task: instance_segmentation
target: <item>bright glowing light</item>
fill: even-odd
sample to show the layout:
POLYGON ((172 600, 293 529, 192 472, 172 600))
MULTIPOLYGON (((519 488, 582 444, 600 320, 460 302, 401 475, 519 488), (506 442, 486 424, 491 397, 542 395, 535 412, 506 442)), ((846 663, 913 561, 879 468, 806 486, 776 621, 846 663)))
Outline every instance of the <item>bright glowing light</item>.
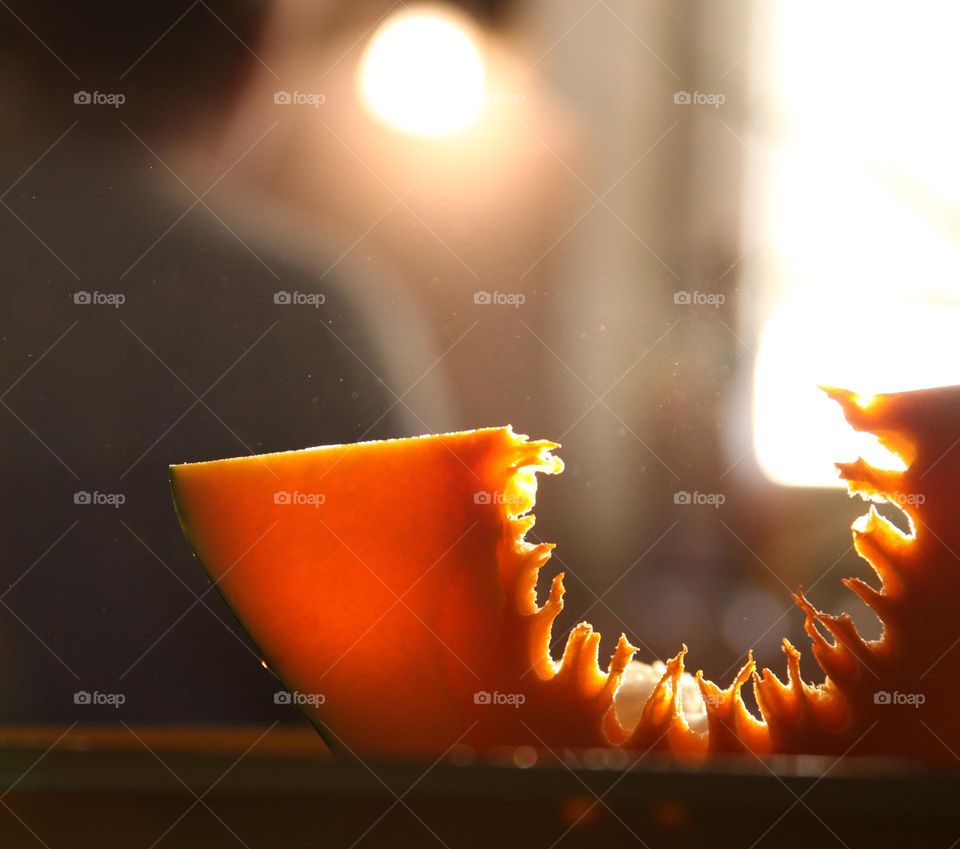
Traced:
POLYGON ((446 7, 433 5, 413 8, 390 16, 372 37, 359 67, 358 88, 362 103, 376 119, 406 134, 427 138, 445 137, 463 130, 476 120, 485 102, 486 90, 486 67, 469 20, 446 7))
MULTIPOLYGON (((757 326, 761 333, 755 372, 754 445, 761 467, 775 482, 796 485, 839 485, 830 461, 857 456, 875 463, 869 436, 852 434, 836 406, 814 387, 817 383, 844 387, 860 394, 856 402, 866 408, 872 393, 960 383, 960 299, 955 281, 960 277, 960 246, 954 216, 960 200, 960 170, 955 166, 960 127, 953 112, 932 106, 948 100, 960 65, 960 55, 943 47, 955 34, 960 12, 948 4, 921 1, 912 15, 865 0, 847 2, 771 0, 757 5, 758 29, 767 35, 749 61, 757 62, 754 82, 763 130, 744 136, 755 156, 749 158, 752 231, 747 239, 760 247, 751 257, 757 326), (893 43, 903 62, 883 62, 893 43), (864 20, 869 20, 871 38, 860 37, 864 20), (817 61, 811 64, 809 45, 817 43, 817 61), (830 14, 830 33, 824 33, 823 14, 830 14)), ((877 463, 891 465, 888 453, 882 452, 877 463)))
POLYGON ((815 486, 842 486, 832 462, 860 457, 881 468, 903 468, 902 462, 879 444, 873 435, 853 432, 845 422, 838 406, 817 389, 817 385, 831 385, 858 391, 857 403, 866 407, 877 392, 915 389, 960 382, 960 309, 908 301, 877 306, 858 302, 839 304, 790 304, 773 315, 763 330, 756 362, 754 388, 754 447, 762 470, 775 482, 788 485, 815 486))

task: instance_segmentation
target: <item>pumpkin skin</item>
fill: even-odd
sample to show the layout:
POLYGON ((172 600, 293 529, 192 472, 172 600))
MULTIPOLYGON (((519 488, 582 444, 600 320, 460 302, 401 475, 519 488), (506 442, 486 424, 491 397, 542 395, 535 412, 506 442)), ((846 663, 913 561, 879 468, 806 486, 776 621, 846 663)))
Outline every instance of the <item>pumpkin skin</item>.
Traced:
POLYGON ((861 461, 837 465, 852 495, 895 502, 909 515, 916 535, 906 536, 872 509, 853 525, 854 545, 881 579, 879 588, 853 578, 843 582, 878 614, 885 629, 877 641, 863 641, 848 616, 819 612, 797 591, 814 658, 826 677, 817 687, 802 681, 799 652, 785 640, 787 672, 783 682, 768 668, 759 673, 751 656, 726 689, 696 675, 707 713, 707 732, 692 730, 684 717, 680 684, 687 648, 669 660, 634 729, 620 726, 613 703, 622 675, 636 650, 622 636, 604 671, 598 664, 599 635, 585 622, 572 629, 559 662, 549 655, 552 625, 563 604, 563 575, 555 575, 547 599, 538 604, 535 581, 553 546, 527 544, 538 474, 563 471, 550 441, 530 441, 508 427, 311 449, 170 467, 174 499, 184 532, 210 576, 288 690, 324 696, 300 707, 335 746, 373 755, 438 756, 462 741, 481 748, 504 745, 568 748, 607 746, 667 751, 688 759, 730 753, 883 754, 944 762, 960 749, 960 726, 953 718, 953 699, 960 697, 960 649, 948 651, 960 632, 950 616, 960 592, 960 534, 951 497, 960 478, 960 450, 951 450, 960 430, 960 386, 862 398, 845 390, 826 388, 854 428, 872 432, 909 466, 903 473, 878 470, 861 461), (739 694, 751 682, 762 716, 752 716, 739 694), (905 694, 920 695, 924 703, 895 703, 905 694))

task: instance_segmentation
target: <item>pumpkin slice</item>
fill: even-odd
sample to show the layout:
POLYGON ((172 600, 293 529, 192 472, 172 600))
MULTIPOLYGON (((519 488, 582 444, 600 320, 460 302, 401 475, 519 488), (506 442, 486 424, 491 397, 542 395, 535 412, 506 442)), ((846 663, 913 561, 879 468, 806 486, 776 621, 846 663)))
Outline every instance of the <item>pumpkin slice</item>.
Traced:
POLYGON ((184 531, 211 577, 294 698, 334 745, 376 754, 439 755, 462 740, 477 746, 527 745, 551 748, 618 746, 634 750, 658 749, 697 759, 710 753, 755 752, 909 755, 932 761, 949 760, 960 747, 960 726, 952 716, 960 688, 960 634, 954 613, 960 593, 960 533, 956 489, 960 474, 960 387, 866 397, 827 388, 854 428, 871 431, 906 464, 903 471, 880 470, 862 461, 837 465, 852 494, 898 505, 908 515, 914 533, 904 534, 873 509, 853 525, 855 548, 876 570, 880 586, 849 578, 843 583, 873 608, 885 626, 880 640, 863 641, 849 616, 820 612, 798 591, 814 658, 826 677, 818 686, 802 680, 799 653, 786 639, 787 675, 783 681, 767 668, 758 673, 751 655, 726 689, 684 670, 686 647, 664 664, 649 666, 632 660, 635 650, 622 635, 605 671, 598 664, 599 635, 585 622, 572 629, 560 661, 550 657, 551 627, 563 604, 562 574, 539 605, 534 586, 553 546, 527 544, 538 472, 561 472, 552 441, 533 441, 504 428, 320 448, 171 467, 174 498, 184 531), (752 681, 761 716, 750 714, 740 694, 752 681))
POLYGON ((767 669, 756 685, 757 698, 769 727, 772 748, 777 751, 897 755, 951 763, 960 749, 960 726, 955 720, 955 707, 960 696, 960 631, 955 613, 960 595, 960 524, 957 520, 960 470, 960 386, 865 396, 824 386, 828 395, 840 404, 849 423, 857 430, 870 432, 902 462, 903 470, 880 469, 862 460, 836 465, 851 495, 898 506, 908 518, 911 532, 905 534, 872 507, 852 525, 855 550, 871 565, 880 583, 875 586, 851 577, 842 583, 872 608, 884 627, 879 640, 863 640, 848 614, 832 615, 815 609, 799 590, 796 599, 805 615, 814 658, 827 676, 822 686, 813 687, 801 682, 798 652, 785 641, 790 675, 785 686, 767 669))
MULTIPOLYGON (((366 752, 415 754, 442 751, 464 737, 491 742, 580 740, 585 746, 606 743, 600 726, 618 683, 584 661, 600 639, 586 625, 575 632, 560 665, 546 659, 552 619, 561 608, 562 582, 558 575, 545 609, 536 608, 534 584, 552 546, 527 544, 522 538, 531 525, 537 472, 558 473, 563 464, 549 453, 555 443, 529 440, 507 427, 415 438, 326 447, 171 467, 172 488, 181 524, 201 563, 275 671, 314 722, 329 723, 334 741, 366 752), (526 692, 543 679, 553 680, 549 691, 526 692), (524 728, 539 709, 535 731, 524 728)), ((623 641, 616 665, 621 669, 631 654, 623 641)))

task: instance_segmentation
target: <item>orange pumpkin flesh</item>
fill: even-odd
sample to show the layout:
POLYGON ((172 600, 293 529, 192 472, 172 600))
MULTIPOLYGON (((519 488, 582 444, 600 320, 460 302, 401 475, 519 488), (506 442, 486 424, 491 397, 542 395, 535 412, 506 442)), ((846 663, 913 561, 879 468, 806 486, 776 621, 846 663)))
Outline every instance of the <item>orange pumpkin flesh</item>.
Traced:
POLYGON ((553 443, 527 441, 506 427, 454 434, 332 447, 173 467, 172 478, 175 499, 184 529, 202 563, 264 654, 264 659, 292 691, 325 696, 323 707, 306 705, 315 720, 321 717, 347 746, 383 753, 444 751, 471 726, 475 695, 490 674, 491 649, 511 626, 506 613, 517 609, 517 594, 506 597, 504 588, 529 562, 545 560, 550 547, 519 544, 518 537, 533 521, 509 519, 508 511, 525 512, 534 503, 535 470, 556 472, 563 466, 548 454, 553 443))
POLYGON ((535 582, 553 547, 526 543, 538 474, 562 471, 551 441, 530 441, 506 428, 328 447, 171 467, 174 497, 183 528, 202 563, 286 687, 301 694, 323 694, 323 703, 302 705, 312 720, 348 749, 376 754, 419 755, 443 753, 455 744, 658 749, 689 757, 736 752, 892 754, 941 761, 960 748, 960 725, 953 720, 953 698, 960 696, 959 651, 951 653, 954 600, 960 596, 960 535, 949 500, 960 475, 960 451, 951 451, 960 417, 960 387, 861 398, 843 390, 827 389, 855 428, 872 432, 909 465, 905 472, 880 471, 861 461, 837 465, 852 494, 896 503, 911 517, 916 537, 903 534, 873 510, 854 525, 855 548, 874 568, 882 583, 878 589, 851 578, 843 582, 873 608, 885 626, 879 641, 863 641, 848 616, 820 613, 798 592, 815 659, 827 676, 822 686, 801 679, 799 652, 785 640, 786 681, 765 669, 758 675, 752 657, 726 689, 696 675, 708 719, 705 733, 687 725, 681 698, 686 648, 668 662, 633 729, 620 725, 614 697, 635 650, 622 636, 605 672, 597 665, 599 637, 586 622, 573 629, 559 662, 549 656, 552 623, 562 607, 562 575, 555 575, 547 598, 538 605, 535 582), (750 714, 739 693, 751 681, 762 717, 750 714))

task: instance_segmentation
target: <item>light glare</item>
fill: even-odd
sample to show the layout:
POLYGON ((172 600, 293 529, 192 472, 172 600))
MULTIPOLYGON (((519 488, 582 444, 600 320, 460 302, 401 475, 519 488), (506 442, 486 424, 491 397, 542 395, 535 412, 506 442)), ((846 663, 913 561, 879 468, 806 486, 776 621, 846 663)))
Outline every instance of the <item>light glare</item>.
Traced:
POLYGON ((441 138, 462 131, 476 120, 484 104, 486 89, 486 67, 471 27, 466 19, 441 6, 427 6, 398 13, 389 17, 374 34, 360 64, 358 82, 360 97, 368 111, 379 121, 406 134, 426 138, 441 138))
POLYGON ((817 386, 831 385, 859 392, 855 400, 862 407, 868 406, 878 392, 917 389, 960 383, 960 310, 937 304, 909 302, 870 305, 860 301, 829 304, 790 304, 777 311, 766 325, 761 336, 754 373, 754 447, 759 464, 770 480, 785 485, 814 486, 844 486, 833 465, 834 461, 851 460, 859 456, 879 468, 902 468, 902 462, 869 434, 853 432, 837 407, 817 386))

